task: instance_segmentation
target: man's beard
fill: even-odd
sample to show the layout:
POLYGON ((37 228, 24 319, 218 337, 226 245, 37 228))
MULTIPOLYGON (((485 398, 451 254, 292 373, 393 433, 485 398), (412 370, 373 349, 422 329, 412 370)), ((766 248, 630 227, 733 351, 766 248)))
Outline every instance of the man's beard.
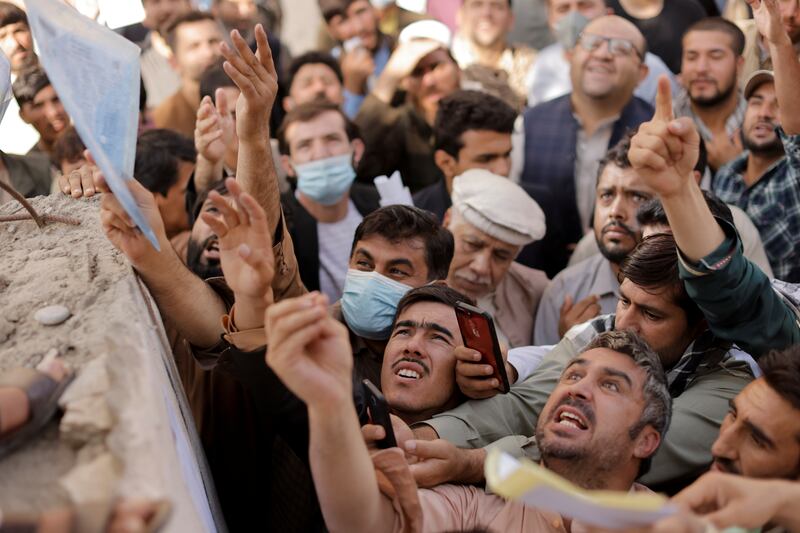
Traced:
POLYGON ((727 100, 737 89, 736 84, 736 76, 730 82, 726 88, 722 90, 718 90, 716 94, 708 97, 703 97, 695 98, 691 97, 691 91, 690 94, 690 98, 693 103, 699 107, 704 108, 713 108, 727 100))
MULTIPOLYGON (((762 143, 758 143, 751 140, 742 129, 741 133, 741 137, 743 148, 756 155, 764 157, 778 157, 784 154, 784 149, 783 144, 779 136, 776 133, 774 138, 770 141, 762 143)), ((773 122, 769 122, 774 129, 776 125, 773 122)))
POLYGON ((616 227, 629 234, 634 243, 634 248, 640 240, 637 232, 621 221, 611 221, 601 228, 600 236, 595 235, 597 244, 601 254, 610 262, 614 264, 619 264, 631 253, 632 249, 628 250, 616 249, 609 249, 603 241, 603 235, 608 228, 612 227, 616 227))
POLYGON ((187 253, 187 267, 194 273, 202 279, 207 279, 213 277, 221 277, 223 274, 219 260, 212 259, 204 263, 202 255, 212 241, 218 240, 217 235, 211 235, 200 243, 194 239, 190 238, 188 242, 187 253))

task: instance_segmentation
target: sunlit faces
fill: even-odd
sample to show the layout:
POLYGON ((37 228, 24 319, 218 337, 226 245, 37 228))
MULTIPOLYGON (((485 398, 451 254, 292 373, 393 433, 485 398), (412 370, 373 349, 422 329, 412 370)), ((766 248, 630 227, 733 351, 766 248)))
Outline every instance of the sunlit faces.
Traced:
POLYGON ((640 32, 629 22, 617 16, 603 16, 589 23, 582 33, 605 39, 595 49, 591 50, 579 43, 570 53, 570 74, 573 87, 580 90, 584 96, 595 99, 618 98, 622 96, 630 97, 635 88, 646 76, 648 70, 640 55, 644 47, 644 40, 640 32), (626 54, 612 53, 608 39, 618 39, 626 41, 632 45, 626 54))
POLYGON ((141 24, 160 33, 161 35, 165 35, 167 30, 174 21, 180 16, 190 11, 192 7, 189 0, 143 0, 142 4, 145 12, 145 17, 141 24))
MULTIPOLYGON (((635 432, 645 407, 643 389, 647 376, 631 357, 605 348, 594 348, 583 353, 568 365, 544 407, 537 423, 536 436, 542 458, 546 465, 562 460, 573 462, 590 460, 593 467, 607 465, 613 468, 622 468, 625 462, 635 458, 646 458, 658 446, 659 438, 643 447, 642 432, 635 432)), ((648 432, 655 432, 649 427, 648 432)))
POLYGON ((598 246, 605 257, 614 263, 619 263, 632 251, 641 239, 641 232, 636 217, 636 213, 639 207, 654 196, 652 189, 645 184, 633 168, 621 168, 612 162, 607 164, 599 178, 596 193, 593 227, 598 246))
POLYGON ((220 45, 223 40, 223 35, 218 22, 211 20, 199 20, 201 21, 183 23, 176 28, 174 53, 173 59, 182 77, 194 81, 199 81, 205 70, 217 62, 221 56, 220 45))
POLYGON ((608 13, 604 0, 547 0, 548 25, 553 29, 557 23, 571 12, 575 11, 580 13, 590 20, 597 18, 608 13))
POLYGON ((34 97, 32 101, 24 103, 20 110, 20 115, 23 120, 34 127, 46 143, 53 143, 57 137, 70 123, 70 119, 52 85, 48 85, 39 91, 34 97))
POLYGON ((285 137, 289 146, 290 156, 282 156, 282 161, 287 170, 294 174, 291 163, 300 164, 345 154, 355 150, 356 146, 348 138, 345 126, 345 121, 340 112, 334 111, 326 111, 311 120, 302 122, 298 121, 291 123, 286 130, 285 137))
POLYGON ((470 130, 463 133, 460 138, 462 146, 455 158, 443 150, 437 150, 434 157, 437 165, 442 171, 445 177, 448 191, 452 189, 453 178, 471 169, 479 168, 488 170, 494 174, 502 176, 508 176, 511 165, 511 154, 512 146, 510 134, 486 130, 470 130))
POLYGON ((773 82, 764 82, 753 91, 748 100, 742 127, 742 140, 745 148, 756 154, 780 154, 783 150, 783 146, 775 128, 780 125, 778 102, 773 82))
POLYGON ((433 414, 450 408, 459 396, 455 381, 455 358, 452 352, 454 348, 463 345, 454 309, 448 305, 436 302, 420 302, 407 307, 398 317, 385 350, 381 376, 382 390, 391 408, 407 421, 426 420, 433 414))
POLYGON ((425 245, 422 239, 418 237, 395 242, 390 241, 378 234, 372 234, 358 241, 354 248, 349 261, 349 268, 367 272, 375 271, 384 276, 415 288, 425 285, 429 279, 425 245))
POLYGON ((9 60, 11 65, 12 71, 18 71, 33 58, 33 48, 32 39, 29 27, 23 22, 11 23, 0 28, 0 48, 9 60))
POLYGON ((505 46, 507 33, 511 30, 514 22, 513 13, 509 4, 509 0, 464 0, 459 13, 459 30, 470 40, 479 46, 490 48, 498 46, 505 46))
POLYGON ((616 308, 615 329, 633 331, 643 338, 659 356, 665 369, 670 369, 679 360, 697 333, 689 325, 686 313, 675 300, 675 287, 667 287, 660 291, 648 291, 636 285, 627 278, 620 284, 620 297, 616 308))
POLYGON ((446 217, 445 226, 453 233, 455 248, 447 280, 448 285, 476 300, 493 292, 508 270, 521 248, 501 241, 479 230, 464 220, 455 212, 451 210, 446 217))
POLYGON ((327 24, 331 36, 338 41, 343 42, 356 37, 360 38, 362 45, 369 50, 375 51, 379 45, 378 22, 377 13, 368 0, 356 0, 348 5, 344 14, 338 14, 331 17, 327 24))
POLYGON ((683 37, 683 51, 681 69, 681 80, 691 99, 697 105, 703 107, 711 107, 727 100, 736 92, 738 76, 743 60, 734 53, 732 38, 727 33, 719 31, 691 31, 683 37))
POLYGON ((771 388, 764 378, 759 378, 746 386, 730 403, 730 409, 722 423, 719 436, 712 447, 713 460, 712 469, 757 478, 775 478, 800 479, 800 412, 771 388))
POLYGON ((342 84, 334 71, 327 65, 320 63, 309 63, 302 66, 295 75, 289 88, 289 95, 285 98, 283 103, 284 109, 288 111, 299 105, 310 102, 324 100, 338 105, 342 104, 344 100, 342 84))
POLYGON ((422 110, 431 124, 438 108, 438 101, 459 89, 460 81, 460 70, 458 66, 449 54, 444 48, 439 48, 423 57, 407 79, 406 87, 413 103, 418 108, 422 110))

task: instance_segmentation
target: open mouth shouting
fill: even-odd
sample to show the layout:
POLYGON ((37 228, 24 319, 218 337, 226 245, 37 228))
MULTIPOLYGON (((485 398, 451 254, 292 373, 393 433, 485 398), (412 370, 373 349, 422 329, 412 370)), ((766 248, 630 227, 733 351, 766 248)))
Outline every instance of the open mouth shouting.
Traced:
POLYGON ((203 252, 203 257, 208 261, 219 261, 220 257, 219 248, 219 240, 215 237, 207 239, 203 252))
POLYGON ((565 404, 563 404, 556 409, 553 416, 552 421, 561 428, 570 430, 585 431, 592 426, 593 417, 588 407, 565 404))

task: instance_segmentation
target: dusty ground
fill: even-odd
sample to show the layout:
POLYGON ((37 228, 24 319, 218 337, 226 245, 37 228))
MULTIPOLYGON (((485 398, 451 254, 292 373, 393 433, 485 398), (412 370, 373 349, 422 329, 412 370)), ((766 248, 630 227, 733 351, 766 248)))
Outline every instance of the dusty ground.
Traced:
MULTIPOLYGON (((169 496, 176 508, 169 531, 203 531, 197 509, 202 508, 202 498, 192 497, 185 481, 193 463, 177 456, 176 447, 181 445, 182 431, 170 427, 170 421, 183 418, 172 390, 164 362, 167 358, 160 319, 148 309, 147 298, 127 261, 106 240, 99 226, 98 199, 76 200, 61 195, 35 198, 32 202, 39 212, 57 213, 82 219, 81 227, 53 223, 40 230, 33 221, 0 223, 0 371, 16 366, 35 366, 49 349, 58 349, 69 366, 80 373, 66 394, 67 412, 61 421, 53 421, 39 438, 0 462, 0 510, 32 511, 55 505, 119 495, 156 498, 169 496), (57 303, 69 308, 73 316, 58 326, 42 326, 32 317, 39 308, 57 303)), ((23 210, 14 202, 0 207, 0 216, 23 210)))

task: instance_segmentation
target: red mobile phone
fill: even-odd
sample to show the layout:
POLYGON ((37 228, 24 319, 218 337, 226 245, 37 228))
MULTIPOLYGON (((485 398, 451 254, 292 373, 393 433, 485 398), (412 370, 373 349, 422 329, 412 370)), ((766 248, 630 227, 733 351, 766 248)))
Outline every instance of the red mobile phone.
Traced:
POLYGON ((505 364, 497 337, 492 317, 486 312, 464 302, 457 302, 455 309, 459 327, 465 346, 481 353, 482 357, 481 362, 492 366, 494 370, 493 377, 500 381, 502 393, 507 393, 510 389, 510 384, 506 373, 505 364))

